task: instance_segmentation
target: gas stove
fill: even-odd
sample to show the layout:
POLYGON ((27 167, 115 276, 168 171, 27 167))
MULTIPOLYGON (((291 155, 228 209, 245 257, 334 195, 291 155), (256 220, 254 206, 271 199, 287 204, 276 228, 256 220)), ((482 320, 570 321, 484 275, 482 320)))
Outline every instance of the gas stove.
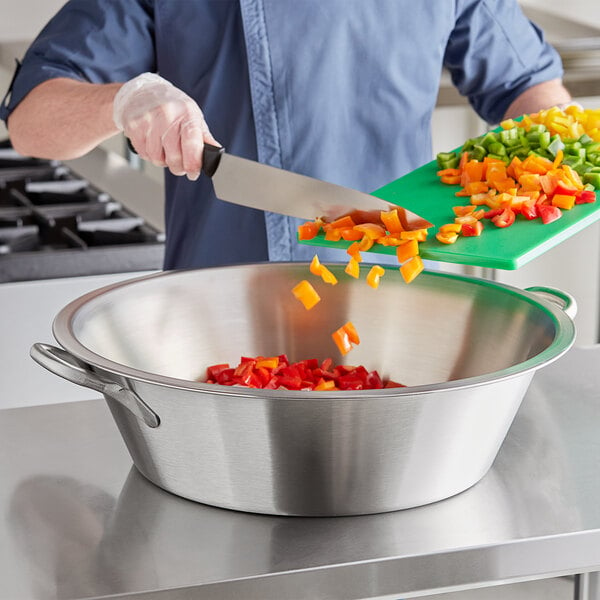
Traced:
POLYGON ((0 142, 0 282, 118 273, 161 269, 164 251, 164 234, 109 194, 75 172, 64 163, 23 157, 15 152, 8 141, 0 142))

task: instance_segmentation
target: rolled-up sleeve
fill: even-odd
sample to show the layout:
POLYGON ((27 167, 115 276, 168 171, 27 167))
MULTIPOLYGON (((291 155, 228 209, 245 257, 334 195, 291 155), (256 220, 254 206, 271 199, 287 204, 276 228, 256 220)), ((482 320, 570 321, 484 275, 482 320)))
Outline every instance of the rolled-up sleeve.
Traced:
POLYGON ((11 112, 34 87, 49 79, 64 77, 95 83, 125 81, 142 72, 156 70, 156 61, 154 51, 154 27, 152 2, 143 0, 70 0, 50 21, 39 34, 27 51, 0 108, 0 118, 6 121, 11 112))
POLYGON ((529 87, 545 81, 562 77, 563 71, 560 57, 554 48, 547 43, 541 30, 525 17, 516 0, 457 0, 456 5, 456 24, 446 49, 444 64, 450 73, 454 84, 462 95, 466 96, 477 113, 489 123, 499 122, 512 102, 529 87))

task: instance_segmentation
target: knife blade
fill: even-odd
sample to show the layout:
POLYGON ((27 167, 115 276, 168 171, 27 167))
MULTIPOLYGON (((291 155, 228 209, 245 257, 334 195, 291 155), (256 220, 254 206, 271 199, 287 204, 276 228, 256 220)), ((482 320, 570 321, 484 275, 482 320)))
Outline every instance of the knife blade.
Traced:
POLYGON ((235 204, 312 221, 319 217, 331 221, 348 214, 362 214, 362 220, 371 220, 379 215, 380 211, 398 209, 401 220, 406 229, 415 229, 432 227, 431 223, 414 213, 369 194, 239 157, 228 153, 222 148, 205 143, 203 154, 203 172, 212 179, 217 198, 235 204))

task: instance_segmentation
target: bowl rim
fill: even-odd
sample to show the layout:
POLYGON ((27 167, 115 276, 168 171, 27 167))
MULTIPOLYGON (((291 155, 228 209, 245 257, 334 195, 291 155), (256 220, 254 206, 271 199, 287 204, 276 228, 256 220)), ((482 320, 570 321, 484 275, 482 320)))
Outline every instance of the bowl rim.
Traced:
MULTIPOLYGON (((61 309, 54 319, 52 329, 56 341, 79 361, 95 370, 99 369, 104 373, 139 382, 183 390, 195 391, 226 397, 265 399, 281 399, 285 393, 285 399, 312 400, 321 402, 325 399, 362 400, 366 398, 378 398, 405 397, 447 390, 465 389, 514 378, 546 366, 566 353, 575 342, 576 330, 573 320, 560 307, 536 294, 511 285, 471 276, 425 269, 419 276, 447 278, 472 284, 499 289, 506 293, 512 294, 544 311, 555 324, 556 334, 551 344, 539 353, 523 362, 501 370, 471 377, 429 384, 374 390, 350 390, 328 391, 322 394, 307 390, 272 390, 210 384, 152 373, 110 360, 91 350, 80 342, 73 331, 72 324, 78 312, 92 301, 111 292, 157 278, 173 277, 190 272, 216 269, 247 268, 275 265, 280 268, 305 265, 307 269, 309 263, 295 262, 284 262, 270 263, 266 262, 166 271, 145 275, 110 284, 89 292, 71 301, 61 309)), ((344 267, 343 264, 331 263, 335 266, 344 267)), ((381 265, 388 270, 393 267, 381 265)))

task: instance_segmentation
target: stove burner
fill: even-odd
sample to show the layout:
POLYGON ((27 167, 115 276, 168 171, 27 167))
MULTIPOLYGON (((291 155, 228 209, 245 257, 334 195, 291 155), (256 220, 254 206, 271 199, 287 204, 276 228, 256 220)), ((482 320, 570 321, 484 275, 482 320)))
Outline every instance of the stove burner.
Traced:
POLYGON ((0 142, 0 282, 71 276, 161 269, 165 236, 107 194, 59 163, 21 157, 4 142, 0 142))

